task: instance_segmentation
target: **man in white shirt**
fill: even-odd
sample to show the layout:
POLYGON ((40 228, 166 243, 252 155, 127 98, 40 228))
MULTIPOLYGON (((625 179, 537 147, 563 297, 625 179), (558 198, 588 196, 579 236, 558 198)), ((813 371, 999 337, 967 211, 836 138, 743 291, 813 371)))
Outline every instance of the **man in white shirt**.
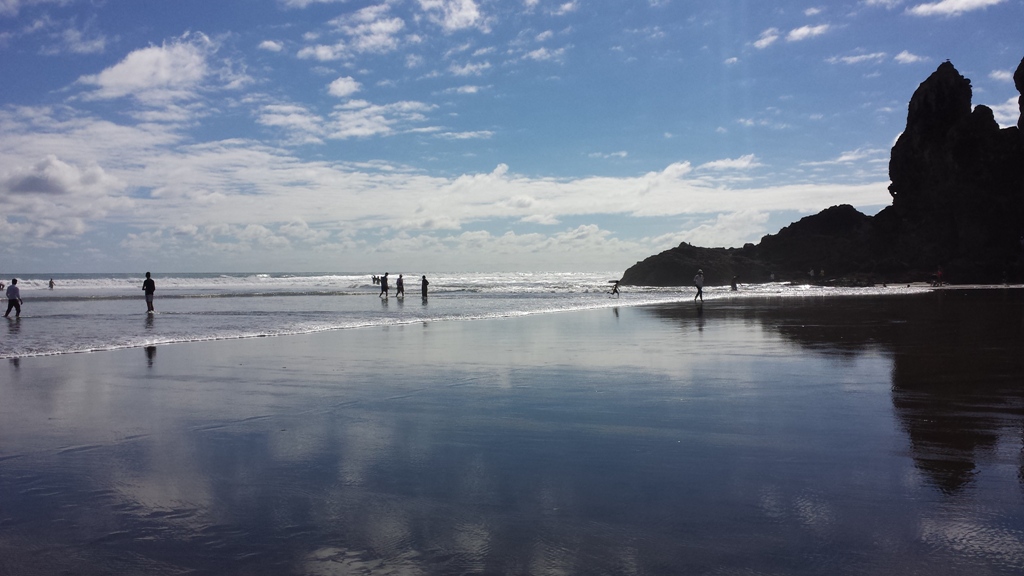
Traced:
POLYGON ((8 299, 8 306, 4 318, 8 317, 11 310, 16 309, 16 317, 20 317, 21 307, 22 301, 20 297, 20 290, 17 286, 17 279, 13 278, 6 291, 6 295, 8 299))

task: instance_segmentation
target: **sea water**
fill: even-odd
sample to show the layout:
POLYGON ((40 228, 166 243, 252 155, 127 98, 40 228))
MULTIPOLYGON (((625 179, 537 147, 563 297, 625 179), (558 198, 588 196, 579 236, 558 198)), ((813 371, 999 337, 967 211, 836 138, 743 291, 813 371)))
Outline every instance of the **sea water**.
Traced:
MULTIPOLYGON (((613 272, 526 272, 522 273, 428 273, 429 298, 421 299, 419 274, 404 277, 406 298, 395 297, 396 275, 389 275, 390 298, 383 298, 370 273, 200 273, 156 274, 155 314, 147 314, 141 285, 144 277, 132 274, 67 274, 51 276, 55 287, 49 288, 50 275, 25 275, 18 278, 24 304, 20 320, 12 312, 5 327, 0 323, 0 359, 150 346, 172 343, 302 334, 332 330, 426 322, 494 318, 574 310, 665 303, 694 299, 694 287, 621 287, 621 295, 611 296, 611 280, 620 275, 613 272)), ((743 285, 735 292, 728 286, 705 287, 707 300, 761 296, 824 296, 840 294, 869 294, 922 291, 928 287, 833 288, 828 285, 777 283, 743 285)))

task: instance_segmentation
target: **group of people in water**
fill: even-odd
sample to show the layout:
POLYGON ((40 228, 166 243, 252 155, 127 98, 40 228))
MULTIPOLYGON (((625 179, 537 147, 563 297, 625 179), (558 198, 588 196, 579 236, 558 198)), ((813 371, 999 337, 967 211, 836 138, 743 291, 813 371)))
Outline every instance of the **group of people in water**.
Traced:
MULTIPOLYGON (((151 314, 155 313, 153 301, 156 288, 155 283, 151 276, 151 272, 146 272, 142 286, 145 296, 147 307, 147 312, 151 314)), ((381 287, 380 297, 387 300, 389 293, 389 286, 388 279, 389 273, 385 272, 383 276, 371 276, 373 284, 379 284, 381 287)), ((400 273, 396 283, 396 297, 400 297, 404 298, 405 294, 404 285, 404 277, 400 273)), ((421 278, 421 294, 424 302, 427 298, 429 282, 424 274, 421 278)), ((20 306, 18 309, 20 315, 20 306)), ((12 282, 16 283, 16 279, 12 282)))
MULTIPOLYGON (((383 299, 388 299, 390 290, 388 280, 389 273, 385 272, 382 276, 371 276, 373 283, 381 286, 379 297, 383 299)), ((404 279, 404 275, 400 274, 395 284, 395 296, 400 297, 404 299, 405 294, 404 279)), ((421 278, 421 297, 425 302, 428 296, 428 288, 429 282, 424 274, 421 278)))
MULTIPOLYGON (((7 288, 5 294, 8 300, 8 307, 4 316, 8 317, 13 308, 16 313, 16 317, 20 317, 22 301, 19 290, 16 277, 7 288)), ((147 271, 142 286, 147 306, 147 313, 155 314, 154 297, 156 287, 155 282, 152 278, 151 273, 147 271)), ((389 273, 385 272, 382 276, 371 275, 372 284, 379 284, 381 288, 379 297, 386 300, 389 296, 389 273)), ((694 299, 703 302, 703 293, 704 277, 702 269, 698 271, 693 280, 697 290, 694 299)), ((404 276, 401 273, 395 283, 395 296, 401 298, 405 296, 404 276)), ((424 274, 421 278, 421 294, 423 301, 427 300, 429 282, 424 274)), ((618 296, 620 280, 613 280, 610 295, 618 296)), ((732 285, 732 290, 737 290, 735 276, 732 285)), ((49 288, 53 289, 54 284, 52 278, 49 283, 49 288)), ((0 281, 0 290, 4 290, 4 285, 0 281)))

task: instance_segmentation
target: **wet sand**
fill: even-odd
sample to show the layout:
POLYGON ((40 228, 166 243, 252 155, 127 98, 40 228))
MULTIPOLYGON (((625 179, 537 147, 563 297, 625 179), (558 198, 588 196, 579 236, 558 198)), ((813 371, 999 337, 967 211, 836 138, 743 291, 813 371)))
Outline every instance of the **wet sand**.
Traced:
POLYGON ((1022 290, 946 290, 916 296, 743 300, 577 312, 495 320, 447 322, 8 361, 0 370, 0 574, 1002 574, 1024 571, 1024 304, 1022 290))

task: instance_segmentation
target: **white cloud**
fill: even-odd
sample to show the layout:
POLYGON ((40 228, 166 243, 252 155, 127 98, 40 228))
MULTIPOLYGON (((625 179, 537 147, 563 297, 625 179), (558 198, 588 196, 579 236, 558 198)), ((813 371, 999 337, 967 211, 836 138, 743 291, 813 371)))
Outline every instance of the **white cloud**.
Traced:
POLYGON ((333 45, 317 45, 300 49, 297 55, 300 59, 314 59, 322 62, 339 60, 347 55, 345 42, 341 42, 333 45))
POLYGON ((762 236, 770 231, 765 228, 770 215, 766 212, 746 210, 717 214, 713 219, 704 222, 696 227, 672 236, 678 240, 701 246, 716 247, 737 246, 745 238, 762 236))
POLYGON ((324 119, 301 106, 286 104, 271 104, 262 107, 257 116, 257 122, 261 125, 283 129, 292 135, 290 142, 300 144, 320 144, 325 133, 324 119))
POLYGON ((121 62, 94 75, 87 75, 79 78, 78 83, 97 87, 90 96, 99 99, 110 99, 132 96, 141 101, 160 102, 194 98, 196 90, 211 72, 206 58, 214 46, 204 34, 187 34, 179 39, 161 46, 152 46, 131 52, 121 62))
POLYGON ((484 131, 451 132, 438 133, 437 137, 453 140, 480 139, 487 139, 493 137, 493 132, 484 130, 484 131))
POLYGON ((568 14, 577 11, 579 8, 579 3, 575 0, 570 1, 562 3, 552 10, 551 12, 553 15, 560 16, 568 14))
POLYGON ((942 0, 938 2, 920 4, 907 9, 907 13, 918 16, 958 16, 964 13, 986 8, 1004 3, 1006 0, 942 0))
POLYGON ((398 45, 397 35, 406 25, 401 18, 388 16, 389 6, 385 4, 367 7, 333 21, 349 38, 349 45, 356 53, 386 53, 397 49, 398 45))
POLYGON ((729 65, 733 65, 739 62, 739 59, 736 57, 729 57, 731 58, 727 58, 724 62, 724 64, 729 65))
POLYGON ((765 49, 776 41, 777 41, 780 36, 780 31, 776 28, 769 28, 762 32, 758 40, 754 42, 754 46, 759 49, 765 49))
POLYGON ((384 105, 374 105, 364 101, 355 101, 339 107, 331 114, 331 120, 327 128, 327 137, 334 139, 342 139, 390 134, 410 124, 426 121, 424 113, 433 109, 433 106, 419 102, 405 101, 384 105))
POLYGON ((848 64, 850 65, 868 62, 878 63, 886 59, 888 55, 884 52, 875 52, 877 53, 862 54, 840 57, 834 56, 826 59, 826 62, 834 64, 848 64))
POLYGON ((122 196, 125 184, 96 164, 83 167, 64 161, 52 153, 30 166, 17 166, 0 176, 0 210, 5 214, 18 214, 18 220, 0 219, 0 229, 19 234, 19 239, 43 246, 80 235, 90 228, 90 223, 104 218, 112 211, 131 202, 122 196))
POLYGON ((486 86, 470 85, 464 85, 462 86, 454 87, 446 89, 443 93, 452 94, 476 94, 487 88, 486 86))
POLYGON ((864 0, 864 4, 870 6, 882 6, 886 8, 891 9, 903 2, 903 0, 864 0))
POLYGON ((754 154, 748 154, 735 159, 724 159, 707 162, 697 167, 698 170, 745 170, 763 166, 757 159, 754 154))
POLYGON ((987 75, 990 79, 1002 82, 1013 83, 1013 71, 1007 70, 994 70, 987 75))
POLYGON ((468 63, 461 66, 453 64, 449 67, 449 71, 456 76, 469 76, 474 75, 479 76, 485 71, 491 68, 491 64, 487 61, 479 63, 468 63))
POLYGON ((91 29, 93 27, 88 25, 86 30, 80 30, 72 25, 59 32, 57 36, 59 40, 59 45, 42 48, 44 54, 58 55, 66 52, 76 54, 94 54, 103 53, 106 48, 106 36, 91 29))
POLYGON ((812 7, 804 10, 804 15, 809 17, 818 15, 822 13, 823 9, 819 7, 812 7))
POLYGON ((433 21, 441 25, 445 32, 452 32, 464 29, 476 27, 486 30, 485 20, 474 0, 419 0, 419 5, 430 17, 433 21))
POLYGON ((341 97, 348 97, 361 89, 361 84, 352 78, 347 76, 345 77, 340 77, 330 83, 329 88, 329 92, 332 96, 341 97))
POLYGON ((1016 126, 1020 116, 1020 111, 1018 97, 1011 97, 1001 104, 989 105, 992 110, 997 123, 1003 128, 1016 126))
POLYGON ((316 4, 343 3, 349 0, 279 0, 280 3, 286 7, 293 8, 305 8, 311 5, 316 4))
POLYGON ((550 50, 544 46, 535 50, 526 53, 523 57, 524 59, 537 61, 561 61, 564 57, 566 49, 564 47, 554 50, 550 50))
POLYGON ((282 42, 271 40, 263 40, 258 46, 259 49, 272 52, 280 52, 283 50, 284 46, 282 42))
POLYGON ((810 26, 803 26, 792 30, 787 34, 786 39, 787 41, 792 42, 800 41, 822 35, 828 32, 831 27, 829 24, 820 24, 822 25, 810 26))
POLYGON ((908 51, 904 50, 895 56, 894 59, 897 63, 904 64, 910 64, 924 61, 927 60, 923 57, 913 54, 908 51))
POLYGON ((804 166, 828 166, 842 164, 850 164, 867 160, 879 160, 888 158, 889 151, 881 149, 870 149, 858 148, 858 149, 844 152, 834 159, 824 161, 808 162, 801 163, 804 166))
POLYGON ((398 49, 400 44, 399 35, 406 26, 401 18, 389 16, 390 5, 380 4, 366 7, 334 19, 327 23, 344 37, 332 44, 319 44, 302 48, 297 54, 299 58, 323 61, 333 61, 352 58, 361 54, 383 54, 392 52, 398 49))
POLYGON ((588 154, 588 157, 592 158, 603 159, 609 159, 616 158, 620 159, 628 157, 628 152, 624 151, 618 151, 609 153, 597 152, 588 154))

